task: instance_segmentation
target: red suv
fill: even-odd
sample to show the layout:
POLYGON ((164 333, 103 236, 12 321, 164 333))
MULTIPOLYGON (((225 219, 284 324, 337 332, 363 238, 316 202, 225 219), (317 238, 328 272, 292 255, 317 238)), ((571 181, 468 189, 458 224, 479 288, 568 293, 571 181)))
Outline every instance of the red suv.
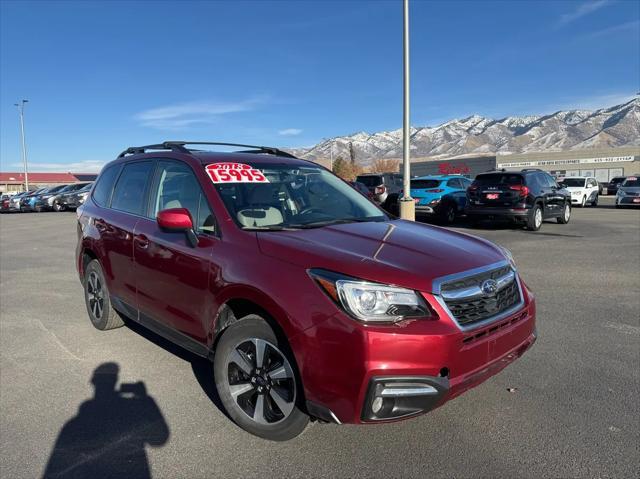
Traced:
POLYGON ((510 252, 483 239, 432 226, 392 218, 325 168, 273 148, 232 145, 247 149, 236 153, 205 152, 186 148, 193 143, 167 142, 157 145, 129 148, 105 167, 78 213, 77 266, 91 323, 101 331, 121 326, 128 317, 192 352, 211 359, 218 393, 229 415, 245 430, 271 440, 288 440, 302 432, 310 418, 334 423, 374 423, 408 418, 431 410, 482 382, 524 353, 536 339, 534 298, 518 274, 510 252))

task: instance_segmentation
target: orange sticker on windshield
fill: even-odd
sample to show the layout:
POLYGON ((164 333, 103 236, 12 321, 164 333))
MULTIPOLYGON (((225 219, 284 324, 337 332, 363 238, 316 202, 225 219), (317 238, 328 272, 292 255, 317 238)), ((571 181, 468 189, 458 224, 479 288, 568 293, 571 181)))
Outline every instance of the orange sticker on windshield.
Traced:
POLYGON ((269 183, 268 179, 264 176, 262 172, 253 168, 249 165, 240 163, 217 163, 206 165, 206 171, 213 183, 269 183))

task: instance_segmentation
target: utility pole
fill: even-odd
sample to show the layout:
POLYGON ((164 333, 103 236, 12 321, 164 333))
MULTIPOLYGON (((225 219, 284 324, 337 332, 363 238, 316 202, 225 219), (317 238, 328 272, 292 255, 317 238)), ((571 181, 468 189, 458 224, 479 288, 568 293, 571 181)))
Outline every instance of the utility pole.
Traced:
POLYGON ((415 221, 415 204, 410 195, 410 126, 409 87, 410 83, 409 62, 409 0, 403 0, 403 100, 403 193, 400 199, 400 218, 408 220, 415 221))
POLYGON ((25 138, 24 127, 24 107, 28 100, 24 99, 19 103, 14 104, 18 109, 19 113, 21 133, 22 153, 23 164, 24 170, 25 190, 29 190, 27 158, 25 138))

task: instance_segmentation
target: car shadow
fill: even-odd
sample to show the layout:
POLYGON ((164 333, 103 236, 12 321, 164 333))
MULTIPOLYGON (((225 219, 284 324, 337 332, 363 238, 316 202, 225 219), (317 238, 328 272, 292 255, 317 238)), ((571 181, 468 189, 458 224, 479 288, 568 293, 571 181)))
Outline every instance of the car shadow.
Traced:
POLYGON ((181 347, 148 329, 127 317, 123 317, 126 326, 131 330, 157 346, 185 361, 190 363, 194 375, 199 385, 203 391, 220 412, 230 419, 217 392, 212 364, 210 360, 197 355, 181 347))
POLYGON ((101 478, 114 477, 151 479, 151 472, 145 446, 160 447, 167 443, 170 435, 170 430, 154 398, 148 394, 144 381, 122 384, 117 389, 119 370, 119 364, 112 362, 102 364, 95 369, 90 382, 94 389, 94 396, 81 404, 76 415, 65 423, 58 436, 43 474, 43 478, 101 478))

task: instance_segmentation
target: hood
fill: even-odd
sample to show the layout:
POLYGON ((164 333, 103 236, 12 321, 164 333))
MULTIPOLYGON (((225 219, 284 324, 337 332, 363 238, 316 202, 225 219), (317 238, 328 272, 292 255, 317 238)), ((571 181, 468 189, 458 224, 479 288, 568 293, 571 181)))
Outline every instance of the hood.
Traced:
POLYGON ((384 222, 352 223, 298 231, 257 232, 258 244, 264 254, 306 268, 322 268, 358 278, 381 283, 397 285, 416 290, 431 292, 433 279, 503 261, 505 257, 498 247, 487 240, 433 226, 402 220, 384 222))
POLYGON ((585 186, 564 186, 561 188, 570 191, 568 192, 581 191, 587 189, 587 187, 585 186))
POLYGON ((640 193, 640 187, 636 186, 630 187, 625 187, 621 186, 617 189, 620 191, 622 191, 626 193, 640 193))

